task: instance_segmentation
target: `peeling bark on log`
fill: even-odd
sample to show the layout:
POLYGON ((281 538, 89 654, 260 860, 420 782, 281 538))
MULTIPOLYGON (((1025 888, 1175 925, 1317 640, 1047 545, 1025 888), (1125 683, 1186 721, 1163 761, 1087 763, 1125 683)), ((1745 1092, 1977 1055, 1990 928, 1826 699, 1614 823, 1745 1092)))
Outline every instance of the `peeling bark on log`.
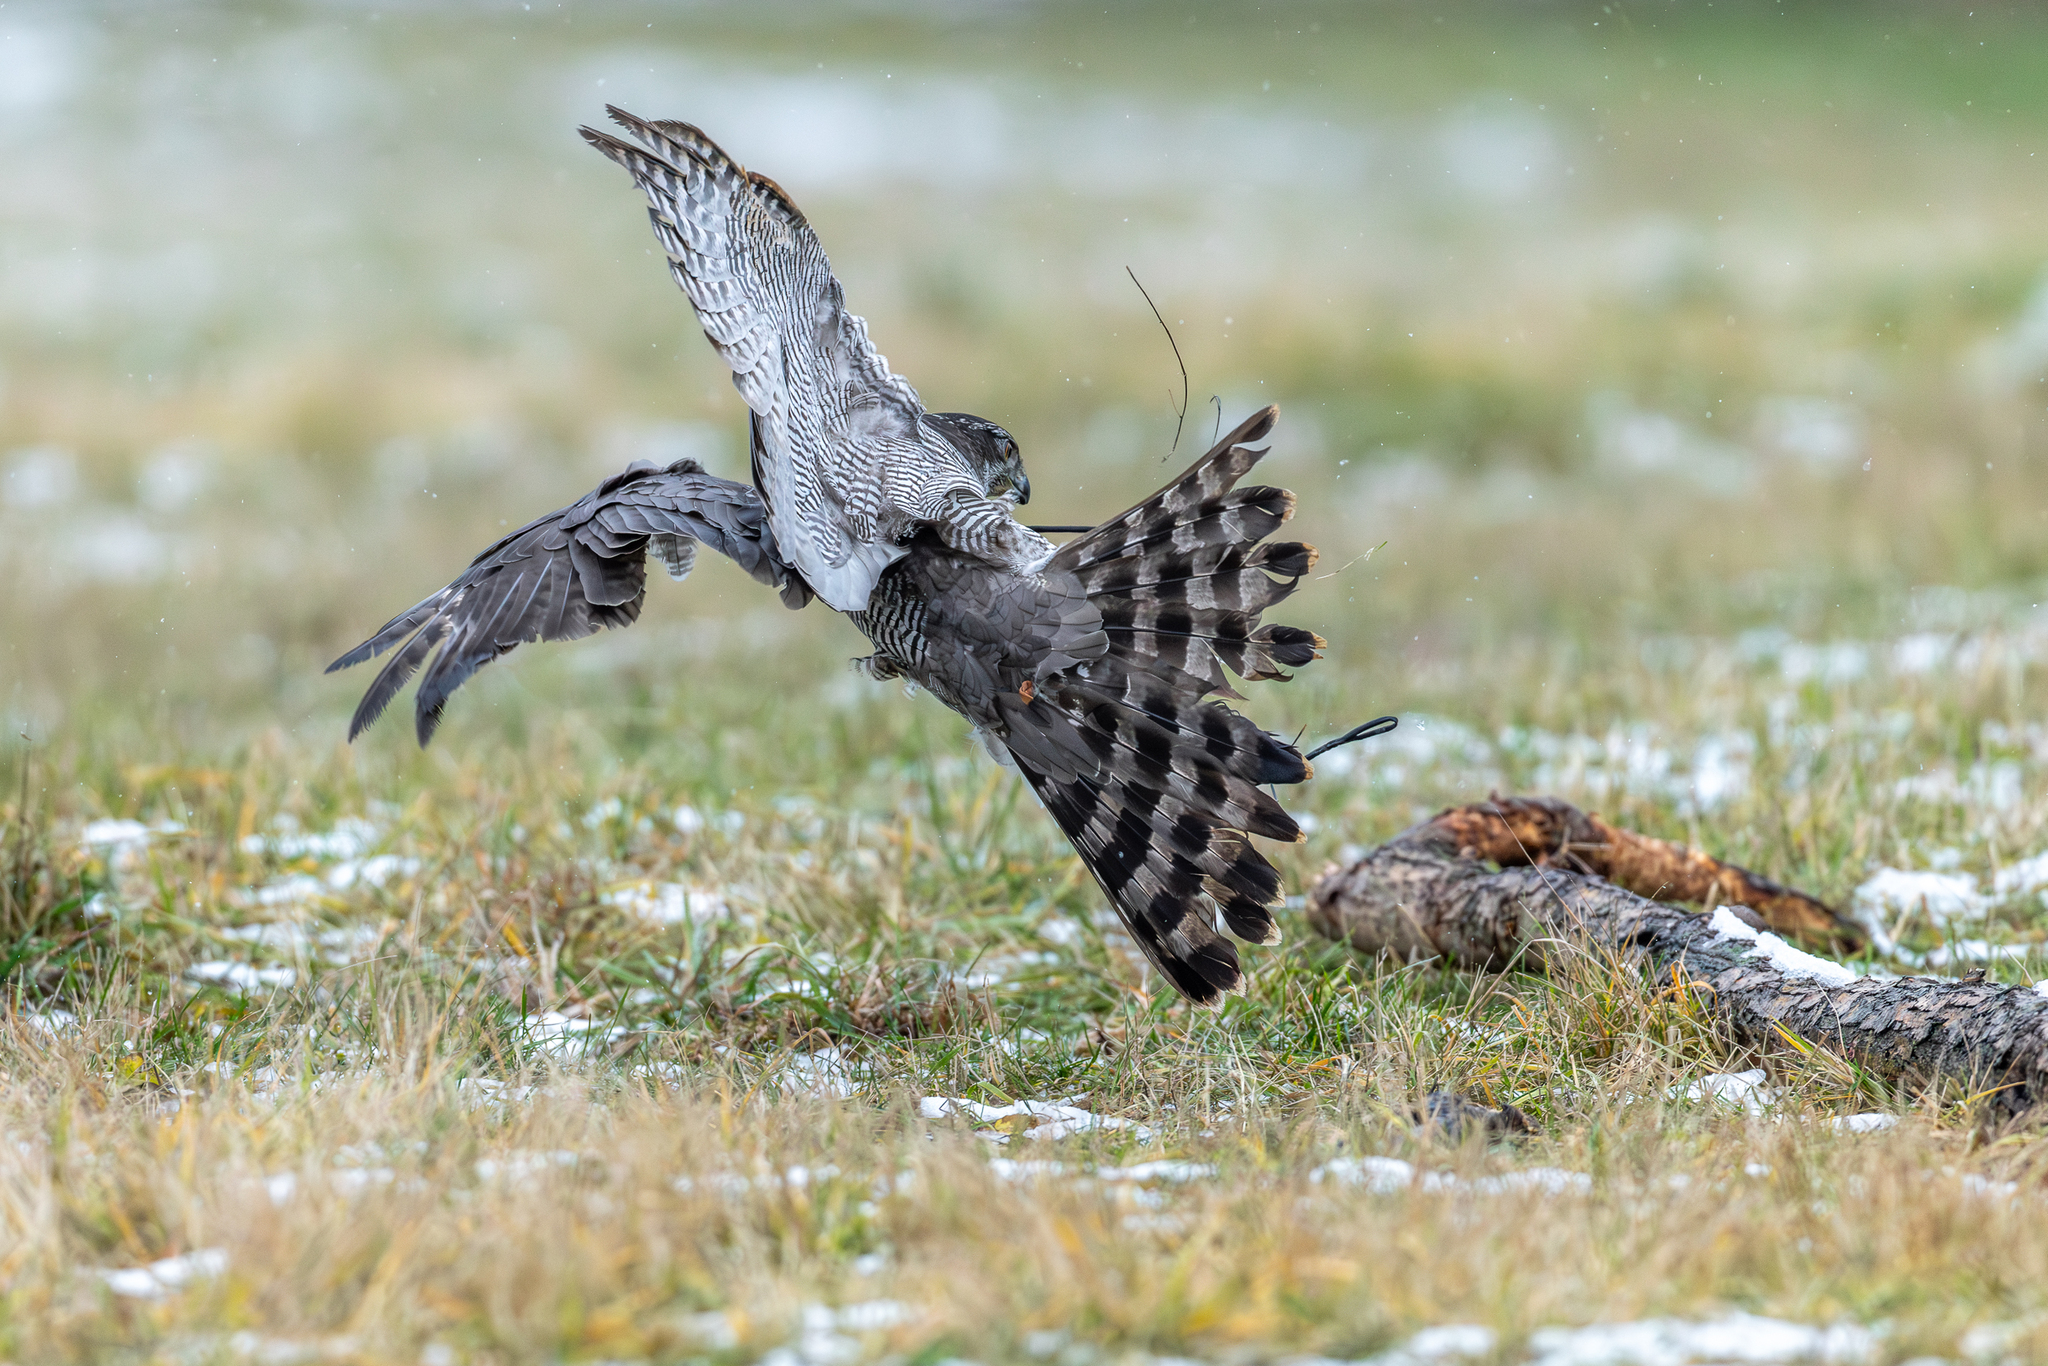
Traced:
POLYGON ((1603 877, 1619 887, 1650 899, 1744 906, 1756 912, 1772 932, 1825 943, 1852 953, 1867 943, 1866 931, 1814 898, 1687 846, 1621 829, 1556 798, 1495 798, 1491 801, 1447 809, 1432 822, 1455 834, 1467 855, 1507 866, 1562 867, 1603 877))
MULTIPOLYGON (((1992 1119, 2011 1119, 2048 1100, 2048 994, 1971 979, 1862 977, 1845 983, 1782 968, 1771 961, 1768 945, 1715 930, 1709 917, 1647 899, 1595 876, 1561 867, 1510 866, 1492 872, 1477 854, 1469 808, 1456 808, 1403 833, 1350 866, 1325 873, 1310 890, 1306 912, 1313 929, 1365 951, 1412 959, 1434 957, 1469 968, 1539 967, 1577 943, 1645 960, 1660 972, 1675 968, 1703 991, 1714 1014, 1751 1042, 1782 1041, 1785 1032, 1860 1064, 1877 1075, 1917 1085, 1948 1079, 1982 1100, 1992 1119)), ((1736 913, 1757 929, 1762 917, 1736 913)))

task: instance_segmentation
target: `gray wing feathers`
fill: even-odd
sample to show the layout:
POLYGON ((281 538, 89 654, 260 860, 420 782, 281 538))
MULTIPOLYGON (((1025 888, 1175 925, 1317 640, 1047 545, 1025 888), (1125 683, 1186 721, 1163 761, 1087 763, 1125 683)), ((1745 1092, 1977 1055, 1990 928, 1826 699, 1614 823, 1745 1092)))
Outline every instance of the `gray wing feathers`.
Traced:
POLYGON ((482 553, 458 579, 400 615, 328 667, 331 673, 400 647, 373 682, 351 719, 350 740, 377 719, 413 673, 426 664, 416 698, 416 730, 421 746, 430 741, 448 697, 482 666, 527 641, 577 639, 636 620, 645 595, 645 552, 655 542, 673 573, 686 572, 700 541, 732 559, 759 581, 779 586, 788 605, 801 606, 810 596, 802 580, 780 559, 757 491, 707 474, 691 460, 660 469, 645 465, 615 477, 575 504, 521 527, 482 553))
POLYGON ((932 453, 921 440, 919 395, 872 347, 864 322, 844 309, 843 291, 811 226, 775 182, 743 169, 699 129, 680 122, 644 120, 613 107, 607 112, 633 139, 583 128, 585 140, 629 172, 648 198, 653 228, 708 337, 732 371, 736 387, 756 417, 757 477, 787 556, 820 595, 841 611, 863 607, 879 573, 901 555, 893 545, 879 543, 876 514, 883 501, 883 468, 908 473, 930 465, 932 453))

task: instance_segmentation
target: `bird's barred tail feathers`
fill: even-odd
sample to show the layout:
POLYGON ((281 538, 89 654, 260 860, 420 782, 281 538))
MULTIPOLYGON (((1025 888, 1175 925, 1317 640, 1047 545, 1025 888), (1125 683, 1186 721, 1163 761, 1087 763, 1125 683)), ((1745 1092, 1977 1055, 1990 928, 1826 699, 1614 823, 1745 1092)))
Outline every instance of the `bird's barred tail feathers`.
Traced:
POLYGON ((1279 872, 1252 846, 1250 835, 1290 842, 1303 838, 1297 824, 1262 786, 1305 781, 1312 771, 1298 749, 1210 697, 1233 696, 1224 668, 1246 679, 1277 679, 1318 657, 1323 641, 1308 630, 1261 623, 1261 612, 1286 598, 1317 558, 1312 546, 1264 540, 1294 512, 1293 494, 1275 487, 1236 487, 1266 452, 1249 446, 1269 432, 1278 409, 1267 408, 1230 434, 1171 486, 1063 547, 1046 570, 1074 573, 1101 614, 1110 647, 1102 658, 1048 680, 1010 719, 1009 747, 1041 799, 1076 847, 1149 959, 1191 1000, 1209 1005, 1243 984, 1235 949, 1219 930, 1256 944, 1279 941, 1272 908, 1282 899, 1279 872))

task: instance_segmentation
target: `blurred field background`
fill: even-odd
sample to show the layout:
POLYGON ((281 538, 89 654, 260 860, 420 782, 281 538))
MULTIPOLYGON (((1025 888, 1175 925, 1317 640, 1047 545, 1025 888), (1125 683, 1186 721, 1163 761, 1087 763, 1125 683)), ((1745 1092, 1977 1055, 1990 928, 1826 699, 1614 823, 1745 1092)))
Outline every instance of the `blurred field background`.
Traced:
POLYGON ((1955 1096, 1916 1102, 1805 1059, 1739 1050, 1624 970, 1492 985, 1298 943, 1248 953, 1260 985, 1220 1016, 1191 1017, 1150 982, 1050 824, 935 703, 851 677, 857 633, 820 609, 794 615, 723 563, 656 583, 632 631, 517 654, 468 685, 425 756, 400 717, 343 746, 361 678, 320 669, 503 532, 642 457, 743 474, 744 411, 667 274, 626 179, 574 136, 610 103, 700 124, 804 207, 880 348, 933 407, 982 413, 1018 434, 1043 522, 1093 522, 1149 491, 1256 406, 1283 406, 1267 476, 1294 489, 1323 566, 1278 616, 1329 638, 1329 658, 1246 704, 1268 726, 1320 739, 1382 710, 1404 716, 1396 736, 1318 766, 1290 882, 1448 802, 1540 790, 1706 848, 1851 908, 1884 934, 1868 965, 2033 977, 2048 961, 2048 706, 2048 19, 2030 7, 1608 4, 1169 6, 969 5, 13 4, 0 11, 0 796, 8 815, 9 1065, 0 1201, 0 1352, 24 1360, 619 1360, 790 1351, 805 1361, 1371 1352, 1453 1320, 1492 1334, 1472 1355, 1519 1360, 1547 1325, 1742 1310, 1869 1331, 1870 1360, 2022 1352, 2045 1311, 2038 1143, 1976 1136, 1955 1096), (1221 1171, 1043 1190, 1011 1181, 915 1098, 1074 1098, 1103 1122, 1015 1145, 1081 1165, 1168 1157, 1221 1171), (1362 1152, 1463 1171, 1590 1171, 1594 1193, 1514 1186, 1512 1215, 1474 1222, 1452 1193, 1309 1180, 1362 1152), (1522 1104, 1543 1134, 1516 1154, 1430 1145, 1388 1118, 1437 1085, 1522 1104), (1687 1077, 1768 1069, 1775 1109, 1684 1102, 1687 1077), (183 1290, 128 1294, 95 1272, 220 1251, 183 1290), (1152 291, 1186 358, 1193 398, 1174 452, 1181 375, 1126 266, 1152 291), (1882 1139, 1838 1138, 1825 1120, 1872 1108, 1910 1117, 1882 1139))

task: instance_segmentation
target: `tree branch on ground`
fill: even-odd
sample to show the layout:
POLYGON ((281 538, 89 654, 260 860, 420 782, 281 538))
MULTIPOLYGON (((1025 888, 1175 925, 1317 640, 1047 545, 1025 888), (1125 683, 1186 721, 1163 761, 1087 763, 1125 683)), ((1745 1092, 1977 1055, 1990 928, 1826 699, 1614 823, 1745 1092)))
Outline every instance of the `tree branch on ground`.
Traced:
POLYGON ((2012 1118, 2048 1100, 2048 994, 1984 981, 1981 971, 1963 979, 1858 976, 1851 968, 1801 953, 1771 931, 1773 922, 1795 931, 1808 923, 1839 936, 1839 919, 1818 902, 1691 850, 1616 829, 1557 799, 1506 799, 1450 809, 1410 829, 1345 868, 1329 870, 1310 889, 1306 912, 1314 930, 1362 950, 1413 961, 1434 957, 1465 968, 1542 970, 1555 956, 1581 948, 1638 959, 1699 989, 1712 1015, 1750 1043, 1799 1042, 1823 1048, 1885 1079, 1914 1086, 1950 1081, 1985 1104, 1991 1118, 2012 1118), (1700 901, 1757 899, 1709 916, 1640 896, 1641 887, 1695 890, 1700 901))

